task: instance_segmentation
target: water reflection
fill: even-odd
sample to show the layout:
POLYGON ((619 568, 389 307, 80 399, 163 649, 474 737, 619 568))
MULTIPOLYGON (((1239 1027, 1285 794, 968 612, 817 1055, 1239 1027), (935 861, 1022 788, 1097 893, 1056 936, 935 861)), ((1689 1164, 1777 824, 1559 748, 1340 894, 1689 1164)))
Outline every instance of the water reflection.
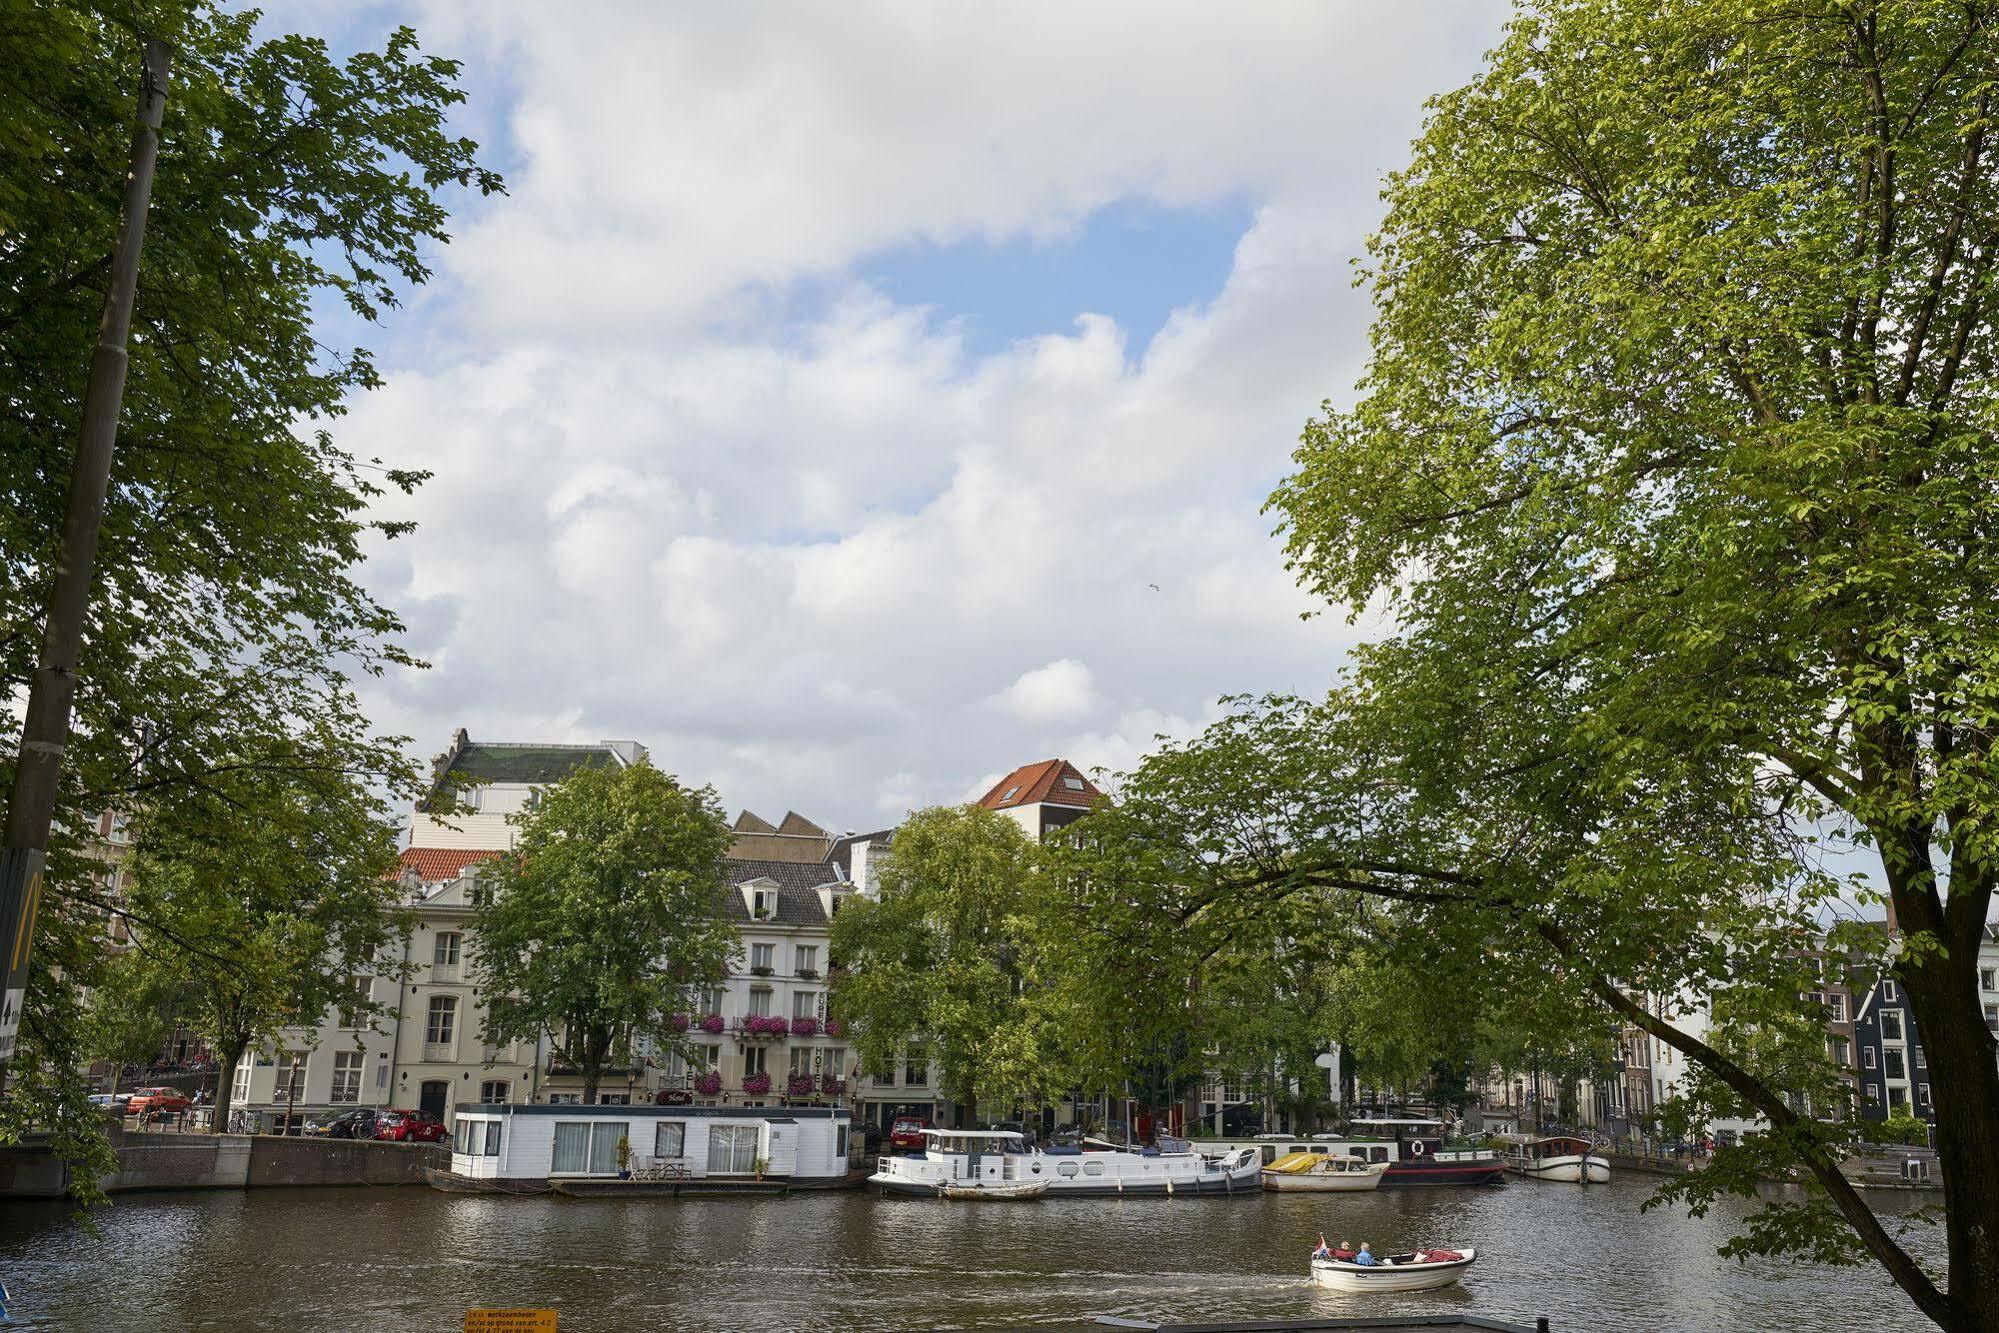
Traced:
MULTIPOLYGON (((565 1333, 646 1326, 687 1330, 1074 1327, 1093 1313, 1182 1318, 1472 1312, 1527 1322, 1546 1314, 1558 1329, 1700 1330, 1928 1329, 1877 1270, 1734 1264, 1714 1255, 1727 1220, 1637 1211, 1647 1185, 1624 1179, 1594 1190, 1519 1181, 1489 1189, 1384 1190, 1372 1195, 1052 1201, 1016 1205, 887 1200, 852 1193, 785 1200, 609 1201, 452 1197, 414 1188, 122 1196, 91 1237, 60 1205, 0 1205, 0 1270, 16 1293, 16 1321, 40 1329, 442 1329, 455 1327, 468 1304, 557 1306, 565 1333), (1387 1250, 1422 1243, 1478 1245, 1482 1258, 1460 1288, 1401 1296, 1356 1296, 1316 1289, 1304 1279, 1306 1253, 1318 1232, 1387 1250)), ((1933 1227, 1917 1233, 1918 1250, 1934 1260, 1941 1243, 1933 1227)))

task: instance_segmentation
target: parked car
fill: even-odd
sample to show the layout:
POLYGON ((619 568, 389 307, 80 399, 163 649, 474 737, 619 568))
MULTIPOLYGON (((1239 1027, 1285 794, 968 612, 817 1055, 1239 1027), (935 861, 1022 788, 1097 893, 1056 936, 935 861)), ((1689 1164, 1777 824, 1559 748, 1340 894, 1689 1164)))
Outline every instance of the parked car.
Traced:
POLYGON ((444 1141, 447 1136, 444 1126, 435 1116, 427 1112, 403 1109, 392 1109, 379 1113, 376 1123, 375 1138, 385 1141, 435 1143, 444 1141))
POLYGON ((136 1089, 127 1099, 126 1110, 128 1114, 143 1116, 154 1114, 176 1113, 184 1111, 191 1105, 190 1097, 175 1088, 161 1086, 136 1089))
POLYGON ((380 1114, 376 1108, 369 1107, 349 1110, 317 1126, 314 1132, 322 1137, 366 1140, 376 1138, 380 1114))
POLYGON ((890 1139, 891 1151, 921 1151, 924 1147, 924 1134, 930 1127, 927 1119, 916 1117, 899 1117, 891 1124, 890 1139))
POLYGON ((119 1093, 98 1093, 89 1095, 87 1100, 92 1107, 104 1110, 118 1110, 122 1112, 129 1103, 129 1094, 119 1093))

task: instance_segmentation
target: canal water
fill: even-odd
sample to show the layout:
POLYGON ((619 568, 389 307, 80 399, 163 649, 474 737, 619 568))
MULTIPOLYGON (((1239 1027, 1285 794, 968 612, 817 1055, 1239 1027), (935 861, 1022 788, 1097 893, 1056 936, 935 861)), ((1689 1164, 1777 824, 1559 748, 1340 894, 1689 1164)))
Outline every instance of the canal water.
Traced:
MULTIPOLYGON (((1370 1195, 951 1203, 846 1193, 784 1199, 580 1200, 451 1196, 420 1188, 277 1190, 120 1196, 89 1234, 61 1204, 0 1204, 0 1275, 13 1290, 16 1326, 104 1333, 169 1330, 457 1330, 468 1305, 556 1307, 563 1331, 1080 1328, 1097 1313, 1163 1318, 1330 1317, 1459 1312, 1527 1322, 1546 1315, 1556 1330, 1737 1332, 1930 1329, 1876 1269, 1724 1261, 1714 1254, 1728 1219, 1638 1209, 1649 1184, 1629 1177, 1591 1190, 1516 1180, 1498 1188, 1385 1190, 1370 1195), (1478 1246, 1482 1257, 1458 1290, 1366 1299, 1317 1290, 1304 1280, 1308 1251, 1322 1228, 1329 1238, 1393 1249, 1420 1243, 1478 1246)), ((1912 1240, 1934 1262, 1941 1235, 1924 1225, 1912 1240)), ((1890 1212, 1914 1206, 1907 1196, 1876 1198, 1890 1212)))

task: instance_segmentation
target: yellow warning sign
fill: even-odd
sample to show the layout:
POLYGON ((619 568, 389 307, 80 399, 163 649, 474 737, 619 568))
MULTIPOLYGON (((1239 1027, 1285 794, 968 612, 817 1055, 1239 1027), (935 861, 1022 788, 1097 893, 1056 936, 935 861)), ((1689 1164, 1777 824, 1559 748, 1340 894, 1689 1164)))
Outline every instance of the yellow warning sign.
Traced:
POLYGON ((464 1316, 463 1333, 558 1333, 558 1316, 555 1310, 521 1309, 468 1309, 464 1316))

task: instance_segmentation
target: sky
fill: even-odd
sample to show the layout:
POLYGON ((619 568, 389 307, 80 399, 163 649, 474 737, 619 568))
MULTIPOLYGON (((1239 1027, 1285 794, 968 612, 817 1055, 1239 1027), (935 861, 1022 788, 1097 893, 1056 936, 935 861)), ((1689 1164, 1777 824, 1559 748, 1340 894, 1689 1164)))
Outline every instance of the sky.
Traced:
POLYGON ((1471 78, 1504 17, 1488 0, 1221 4, 576 5, 298 0, 270 8, 264 25, 318 33, 348 51, 410 23, 427 50, 466 61, 457 125, 508 178, 506 196, 454 198, 453 242, 434 255, 435 280, 363 340, 387 380, 333 426, 344 448, 435 475, 414 497, 381 506, 418 530, 372 551, 365 581, 409 622, 409 647, 431 667, 364 685, 370 715, 427 757, 462 726, 477 740, 641 740, 661 767, 772 819, 794 808, 832 829, 878 829, 920 806, 972 798, 1014 766, 1060 754, 1085 768, 1131 769, 1162 735, 1192 735, 1231 693, 1323 690, 1368 628, 1296 589, 1262 504, 1322 401, 1348 402, 1364 364, 1369 307, 1352 269, 1430 96, 1471 78))

